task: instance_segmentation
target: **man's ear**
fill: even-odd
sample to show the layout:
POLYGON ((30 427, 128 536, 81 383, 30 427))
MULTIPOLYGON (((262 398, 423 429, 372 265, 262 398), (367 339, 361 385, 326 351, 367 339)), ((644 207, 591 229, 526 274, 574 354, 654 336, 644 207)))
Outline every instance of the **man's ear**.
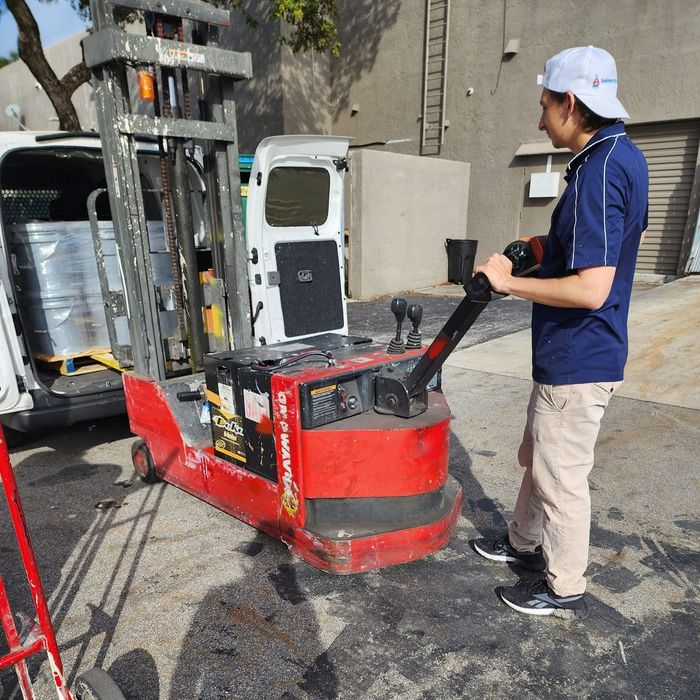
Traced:
POLYGON ((566 116, 571 117, 575 111, 576 103, 576 99, 573 93, 569 91, 566 94, 566 116))

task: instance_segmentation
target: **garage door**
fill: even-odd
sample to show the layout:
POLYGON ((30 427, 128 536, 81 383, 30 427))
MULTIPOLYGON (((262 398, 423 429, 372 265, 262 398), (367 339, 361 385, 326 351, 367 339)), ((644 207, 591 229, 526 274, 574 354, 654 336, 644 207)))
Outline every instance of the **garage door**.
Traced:
POLYGON ((629 126, 627 130, 630 136, 643 152, 648 161, 650 179, 649 224, 645 241, 639 252, 637 267, 637 272, 676 275, 688 212, 700 140, 700 122, 695 120, 638 126, 629 126))

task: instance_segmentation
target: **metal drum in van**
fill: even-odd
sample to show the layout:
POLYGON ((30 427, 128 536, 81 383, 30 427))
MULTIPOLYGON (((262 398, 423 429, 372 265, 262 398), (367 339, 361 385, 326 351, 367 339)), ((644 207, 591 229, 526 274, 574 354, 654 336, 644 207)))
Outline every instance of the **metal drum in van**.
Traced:
MULTIPOLYGON (((70 221, 17 224, 11 227, 16 259, 16 266, 22 293, 56 294, 95 294, 100 292, 99 278, 95 259, 91 228, 89 221, 70 221)), ((167 248, 163 223, 159 221, 148 221, 147 226, 154 270, 154 278, 157 285, 173 284, 169 255, 163 255, 167 248)), ((122 286, 118 265, 112 222, 99 222, 99 228, 105 260, 105 267, 110 289, 120 290, 122 286)))
POLYGON ((35 294, 62 295, 83 294, 86 279, 95 265, 89 222, 45 222, 37 223, 18 224, 11 227, 16 271, 18 275, 22 293, 35 294))
POLYGON ((25 323, 29 330, 29 342, 32 353, 58 357, 79 355, 87 350, 105 349, 110 346, 101 294, 74 296, 33 295, 23 295, 22 301, 25 314, 25 323))
MULTIPOLYGON (((17 224, 12 227, 16 269, 21 302, 26 314, 25 323, 30 332, 30 346, 33 353, 56 356, 81 354, 87 350, 110 347, 90 224, 86 221, 17 224)), ((155 285, 172 285, 171 263, 166 244, 163 223, 159 221, 148 221, 150 248, 154 251, 151 255, 155 285)), ((99 228, 109 289, 116 291, 123 289, 117 256, 112 222, 99 222, 99 228)))

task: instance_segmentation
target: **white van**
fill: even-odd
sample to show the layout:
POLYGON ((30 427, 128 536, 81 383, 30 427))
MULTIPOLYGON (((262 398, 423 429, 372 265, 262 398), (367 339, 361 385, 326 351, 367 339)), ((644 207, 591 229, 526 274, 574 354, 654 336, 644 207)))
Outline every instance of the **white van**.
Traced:
MULTIPOLYGON (((106 185, 99 139, 89 134, 0 132, 0 414, 9 444, 17 444, 24 436, 83 421, 125 412, 120 371, 109 366, 110 343, 103 309, 110 302, 102 296, 87 210, 88 196, 106 185)), ((326 332, 348 332, 344 293, 343 215, 343 187, 348 140, 341 137, 283 136, 265 139, 257 149, 247 188, 246 244, 248 249, 248 273, 252 312, 251 343, 260 344, 290 340, 326 332)), ((138 152, 144 205, 152 248, 152 265, 167 276, 170 256, 164 233, 158 151, 155 144, 144 143, 138 152)), ((211 268, 204 186, 195 157, 190 168, 199 270, 211 268)), ((106 276, 123 286, 122 263, 115 249, 107 196, 96 199, 106 276)))

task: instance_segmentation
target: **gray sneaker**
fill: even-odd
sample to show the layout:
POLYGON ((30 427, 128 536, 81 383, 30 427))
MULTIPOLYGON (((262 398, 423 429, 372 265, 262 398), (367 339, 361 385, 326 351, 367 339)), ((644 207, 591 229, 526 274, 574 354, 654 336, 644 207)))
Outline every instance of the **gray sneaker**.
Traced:
POLYGON ((499 539, 492 539, 480 538, 471 541, 472 546, 477 553, 486 558, 495 561, 509 562, 531 571, 544 571, 546 566, 541 546, 537 547, 534 552, 521 552, 515 549, 510 543, 507 535, 499 539))
POLYGON ((534 615, 553 615, 561 618, 584 619, 588 614, 588 609, 583 593, 569 596, 559 596, 555 594, 544 579, 522 579, 514 586, 504 587, 499 590, 500 598, 511 608, 522 613, 534 615))

